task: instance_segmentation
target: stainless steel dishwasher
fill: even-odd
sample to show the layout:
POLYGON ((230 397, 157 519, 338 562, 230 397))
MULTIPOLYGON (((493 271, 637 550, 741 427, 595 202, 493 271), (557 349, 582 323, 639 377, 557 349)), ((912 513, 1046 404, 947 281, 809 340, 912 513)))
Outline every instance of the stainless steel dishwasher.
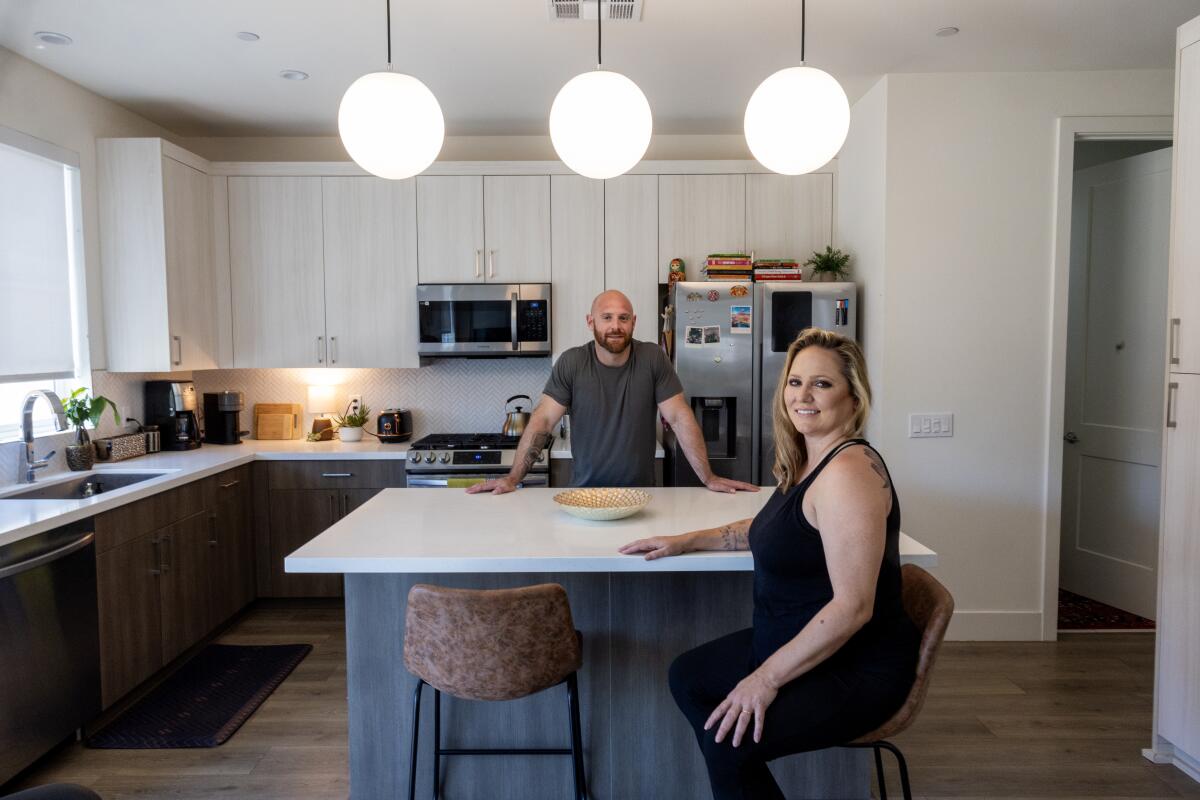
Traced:
POLYGON ((94 536, 90 519, 0 546, 0 785, 100 713, 98 617, 94 536))

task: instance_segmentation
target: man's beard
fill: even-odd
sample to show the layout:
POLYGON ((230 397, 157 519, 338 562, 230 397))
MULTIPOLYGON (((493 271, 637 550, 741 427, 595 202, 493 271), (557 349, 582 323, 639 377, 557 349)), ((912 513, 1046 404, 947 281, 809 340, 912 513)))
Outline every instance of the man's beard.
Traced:
POLYGON ((615 339, 611 339, 594 330, 594 337, 598 345, 609 352, 615 354, 619 354, 625 351, 629 347, 631 340, 631 335, 622 335, 619 341, 615 339))

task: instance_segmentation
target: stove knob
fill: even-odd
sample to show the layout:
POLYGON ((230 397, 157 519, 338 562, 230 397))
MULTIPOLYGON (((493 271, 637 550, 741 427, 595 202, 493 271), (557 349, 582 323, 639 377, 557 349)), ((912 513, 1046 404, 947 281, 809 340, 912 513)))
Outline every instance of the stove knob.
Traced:
POLYGON ((442 453, 439 458, 439 461, 444 464, 449 463, 450 459, 450 453, 442 453))
POLYGON ((435 459, 435 454, 432 452, 430 452, 425 455, 425 463, 433 463, 435 459))

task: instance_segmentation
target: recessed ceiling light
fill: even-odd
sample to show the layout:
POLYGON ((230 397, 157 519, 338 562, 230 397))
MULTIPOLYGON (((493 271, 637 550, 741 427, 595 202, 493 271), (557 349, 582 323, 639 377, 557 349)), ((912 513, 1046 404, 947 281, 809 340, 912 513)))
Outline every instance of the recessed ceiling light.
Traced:
POLYGON ((286 69, 279 72, 279 77, 291 81, 301 81, 309 79, 309 74, 300 70, 286 69))
POLYGON ((236 37, 240 40, 250 42, 258 41, 260 38, 259 34, 247 31, 241 31, 236 34, 236 37))
POLYGON ((72 38, 64 34, 50 31, 39 31, 34 34, 35 38, 44 43, 63 46, 73 44, 72 38))
POLYGON ((946 26, 935 31, 935 36, 944 38, 958 34, 961 30, 957 27, 951 26, 946 26))

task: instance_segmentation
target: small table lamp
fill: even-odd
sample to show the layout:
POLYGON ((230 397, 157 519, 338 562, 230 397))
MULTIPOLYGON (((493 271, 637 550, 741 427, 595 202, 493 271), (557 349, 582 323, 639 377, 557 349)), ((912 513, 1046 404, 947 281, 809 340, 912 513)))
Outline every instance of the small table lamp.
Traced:
POLYGON ((330 385, 309 385, 307 391, 308 400, 307 405, 309 413, 314 414, 312 433, 318 435, 318 441, 331 440, 333 435, 333 421, 323 416, 323 415, 337 412, 337 387, 330 385))

